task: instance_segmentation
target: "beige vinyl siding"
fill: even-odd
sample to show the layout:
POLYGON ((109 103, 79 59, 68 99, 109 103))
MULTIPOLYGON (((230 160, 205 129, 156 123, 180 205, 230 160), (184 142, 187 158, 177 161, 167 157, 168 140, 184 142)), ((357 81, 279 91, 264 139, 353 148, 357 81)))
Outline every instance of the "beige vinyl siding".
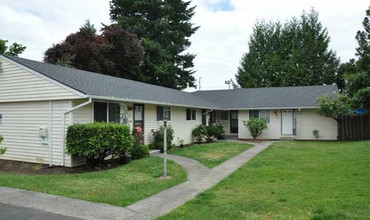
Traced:
POLYGON ((316 139, 313 134, 313 130, 317 129, 319 132, 319 140, 337 140, 337 132, 338 128, 337 123, 334 119, 322 116, 318 114, 313 110, 305 110, 297 111, 297 139, 306 140, 312 140, 316 139))
POLYGON ((0 75, 0 103, 8 102, 29 101, 54 100, 63 100, 70 99, 81 98, 81 97, 72 92, 33 73, 2 58, 0 58, 0 62, 2 63, 3 72, 0 75))
MULTIPOLYGON (((53 101, 53 113, 52 128, 53 126, 52 133, 52 138, 53 160, 53 164, 56 165, 62 165, 62 154, 63 150, 62 146, 63 128, 63 114, 72 107, 72 103, 69 99, 64 101, 53 101)), ((68 127, 71 123, 71 114, 67 114, 65 120, 65 134, 67 134, 67 129, 68 127)), ((71 166, 71 157, 65 152, 65 166, 71 166)))
MULTIPOLYGON (((263 130, 263 131, 261 135, 256 138, 259 139, 280 139, 281 137, 281 111, 279 110, 270 110, 270 123, 267 123, 267 129, 263 130)), ((250 134, 250 132, 246 126, 245 127, 243 121, 248 121, 249 119, 249 111, 245 110, 240 110, 239 113, 238 123, 239 129, 238 138, 241 139, 252 139, 252 137, 250 134)))
MULTIPOLYGON (((50 163, 49 139, 42 140, 39 136, 39 127, 48 127, 49 132, 52 136, 52 165, 61 165, 61 155, 62 150, 61 145, 62 117, 62 112, 70 107, 70 101, 52 101, 52 114, 53 118, 52 123, 52 129, 49 128, 50 108, 50 101, 41 101, 39 102, 28 102, 6 103, 0 103, 0 112, 3 116, 3 120, 0 126, 0 134, 4 137, 3 146, 7 146, 7 151, 1 158, 6 159, 48 164, 50 163)), ((68 123, 71 119, 67 118, 66 122, 68 123)))
MULTIPOLYGON (((92 121, 92 104, 89 104, 77 109, 71 113, 72 115, 72 123, 78 123, 82 124, 87 123, 91 123, 92 121)), ((88 99, 82 99, 80 100, 72 100, 72 106, 75 107, 79 105, 88 101, 88 99)))
POLYGON ((216 120, 215 124, 220 124, 224 125, 224 129, 225 135, 234 135, 236 134, 231 134, 230 131, 230 111, 226 111, 228 115, 228 116, 227 120, 222 120, 221 116, 222 112, 221 114, 222 111, 217 110, 214 112, 216 112, 215 114, 216 120))
MULTIPOLYGON (((173 144, 180 145, 179 141, 181 138, 184 142, 184 144, 188 144, 193 143, 193 139, 191 133, 194 128, 198 125, 202 123, 201 118, 201 109, 196 109, 196 120, 186 120, 186 108, 179 107, 175 107, 171 106, 171 120, 167 122, 169 126, 170 124, 174 130, 174 137, 173 144)), ((144 140, 145 144, 151 143, 153 139, 151 132, 152 129, 158 129, 164 123, 161 121, 157 121, 156 116, 156 105, 145 105, 144 110, 144 140)))

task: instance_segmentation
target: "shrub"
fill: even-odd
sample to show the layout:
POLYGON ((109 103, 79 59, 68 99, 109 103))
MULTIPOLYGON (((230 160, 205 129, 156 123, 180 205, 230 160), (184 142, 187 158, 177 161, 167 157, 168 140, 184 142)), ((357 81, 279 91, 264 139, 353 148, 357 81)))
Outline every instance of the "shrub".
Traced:
POLYGON ((219 136, 216 136, 218 140, 219 139, 224 139, 224 133, 225 135, 224 126, 223 124, 217 124, 215 125, 221 132, 219 136))
MULTIPOLYGON (((214 137, 218 139, 222 139, 224 135, 223 129, 222 130, 219 126, 215 125, 212 125, 212 124, 208 126, 206 126, 207 134, 208 138, 206 139, 212 139, 212 137, 214 137)), ((222 127, 223 128, 223 125, 221 125, 222 127)))
MULTIPOLYGON (((162 153, 163 152, 164 144, 163 135, 164 137, 164 126, 160 126, 159 129, 155 130, 152 130, 151 132, 153 136, 153 143, 151 144, 151 148, 158 149, 160 149, 162 153)), ((174 131, 172 127, 173 126, 167 125, 167 149, 171 149, 174 136, 174 131)))
MULTIPOLYGON (((0 147, 0 155, 2 155, 6 152, 6 148, 0 147)), ((2 143, 3 139, 3 138, 0 134, 0 145, 2 143)))
POLYGON ((206 126, 205 126, 201 124, 199 125, 193 129, 192 134, 197 140, 198 142, 202 142, 202 140, 206 137, 207 133, 207 131, 206 126))
POLYGON ((133 146, 130 150, 131 158, 134 159, 139 159, 144 158, 149 156, 149 146, 147 145, 137 145, 133 146))
POLYGON ((129 148, 133 146, 134 140, 132 135, 128 126, 115 123, 91 123, 89 124, 77 124, 71 125, 68 129, 67 133, 66 142, 67 151, 70 155, 75 156, 81 156, 86 158, 88 163, 92 165, 96 165, 102 163, 106 157, 111 155, 113 158, 117 156, 124 156, 128 152, 129 148))
POLYGON ((260 135, 261 135, 262 131, 267 128, 267 124, 265 119, 261 118, 253 118, 247 121, 243 121, 244 125, 250 130, 250 133, 254 140, 255 139, 260 135))

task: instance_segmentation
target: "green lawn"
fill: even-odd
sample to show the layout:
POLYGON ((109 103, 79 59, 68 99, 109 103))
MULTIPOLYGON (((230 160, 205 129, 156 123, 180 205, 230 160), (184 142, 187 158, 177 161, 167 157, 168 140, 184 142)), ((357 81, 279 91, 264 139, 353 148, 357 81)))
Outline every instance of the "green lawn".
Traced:
POLYGON ((160 219, 328 219, 370 219, 370 141, 354 142, 300 142, 282 142, 276 143, 256 157, 219 184, 203 193, 160 219))
POLYGON ((233 157, 237 155, 253 146, 245 143, 227 142, 223 141, 210 143, 202 144, 196 144, 188 146, 184 148, 176 149, 168 151, 171 154, 187 157, 194 159, 198 161, 208 167, 212 168, 233 157))
POLYGON ((95 202, 104 203, 120 206, 126 206, 180 183, 186 181, 186 174, 180 166, 168 160, 168 171, 172 178, 168 180, 158 179, 163 173, 163 159, 151 157, 133 161, 127 165, 112 169, 103 171, 79 174, 57 175, 23 175, 0 173, 0 186, 5 186, 35 191, 81 199, 95 202))

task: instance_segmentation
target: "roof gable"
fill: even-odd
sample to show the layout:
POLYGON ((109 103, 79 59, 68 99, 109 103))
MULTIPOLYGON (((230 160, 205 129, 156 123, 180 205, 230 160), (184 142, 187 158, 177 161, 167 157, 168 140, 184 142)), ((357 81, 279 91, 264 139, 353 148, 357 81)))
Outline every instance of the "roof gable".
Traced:
POLYGON ((70 88, 50 79, 39 73, 31 70, 22 65, 19 64, 4 56, 0 56, 0 63, 3 70, 0 74, 0 102, 7 102, 30 101, 51 100, 72 99, 76 99, 84 97, 82 94, 70 88))

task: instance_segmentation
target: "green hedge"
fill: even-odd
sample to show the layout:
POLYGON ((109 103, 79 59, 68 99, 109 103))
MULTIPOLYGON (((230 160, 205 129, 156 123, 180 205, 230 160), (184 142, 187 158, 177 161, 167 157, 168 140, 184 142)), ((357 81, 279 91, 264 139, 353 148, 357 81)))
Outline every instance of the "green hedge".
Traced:
POLYGON ((107 156, 112 156, 112 158, 116 156, 125 156, 133 145, 134 139, 128 126, 115 123, 90 123, 88 124, 76 124, 69 126, 67 133, 66 141, 66 145, 68 154, 75 156, 81 156, 86 158, 88 163, 91 163, 95 165, 104 161, 107 156))
MULTIPOLYGON (((0 147, 0 155, 4 154, 6 152, 6 148, 0 147)), ((3 139, 3 138, 0 134, 0 145, 2 143, 3 139)))
POLYGON ((142 158, 149 157, 150 153, 149 152, 149 146, 147 145, 137 145, 133 146, 130 150, 130 152, 132 159, 140 159, 142 158))

